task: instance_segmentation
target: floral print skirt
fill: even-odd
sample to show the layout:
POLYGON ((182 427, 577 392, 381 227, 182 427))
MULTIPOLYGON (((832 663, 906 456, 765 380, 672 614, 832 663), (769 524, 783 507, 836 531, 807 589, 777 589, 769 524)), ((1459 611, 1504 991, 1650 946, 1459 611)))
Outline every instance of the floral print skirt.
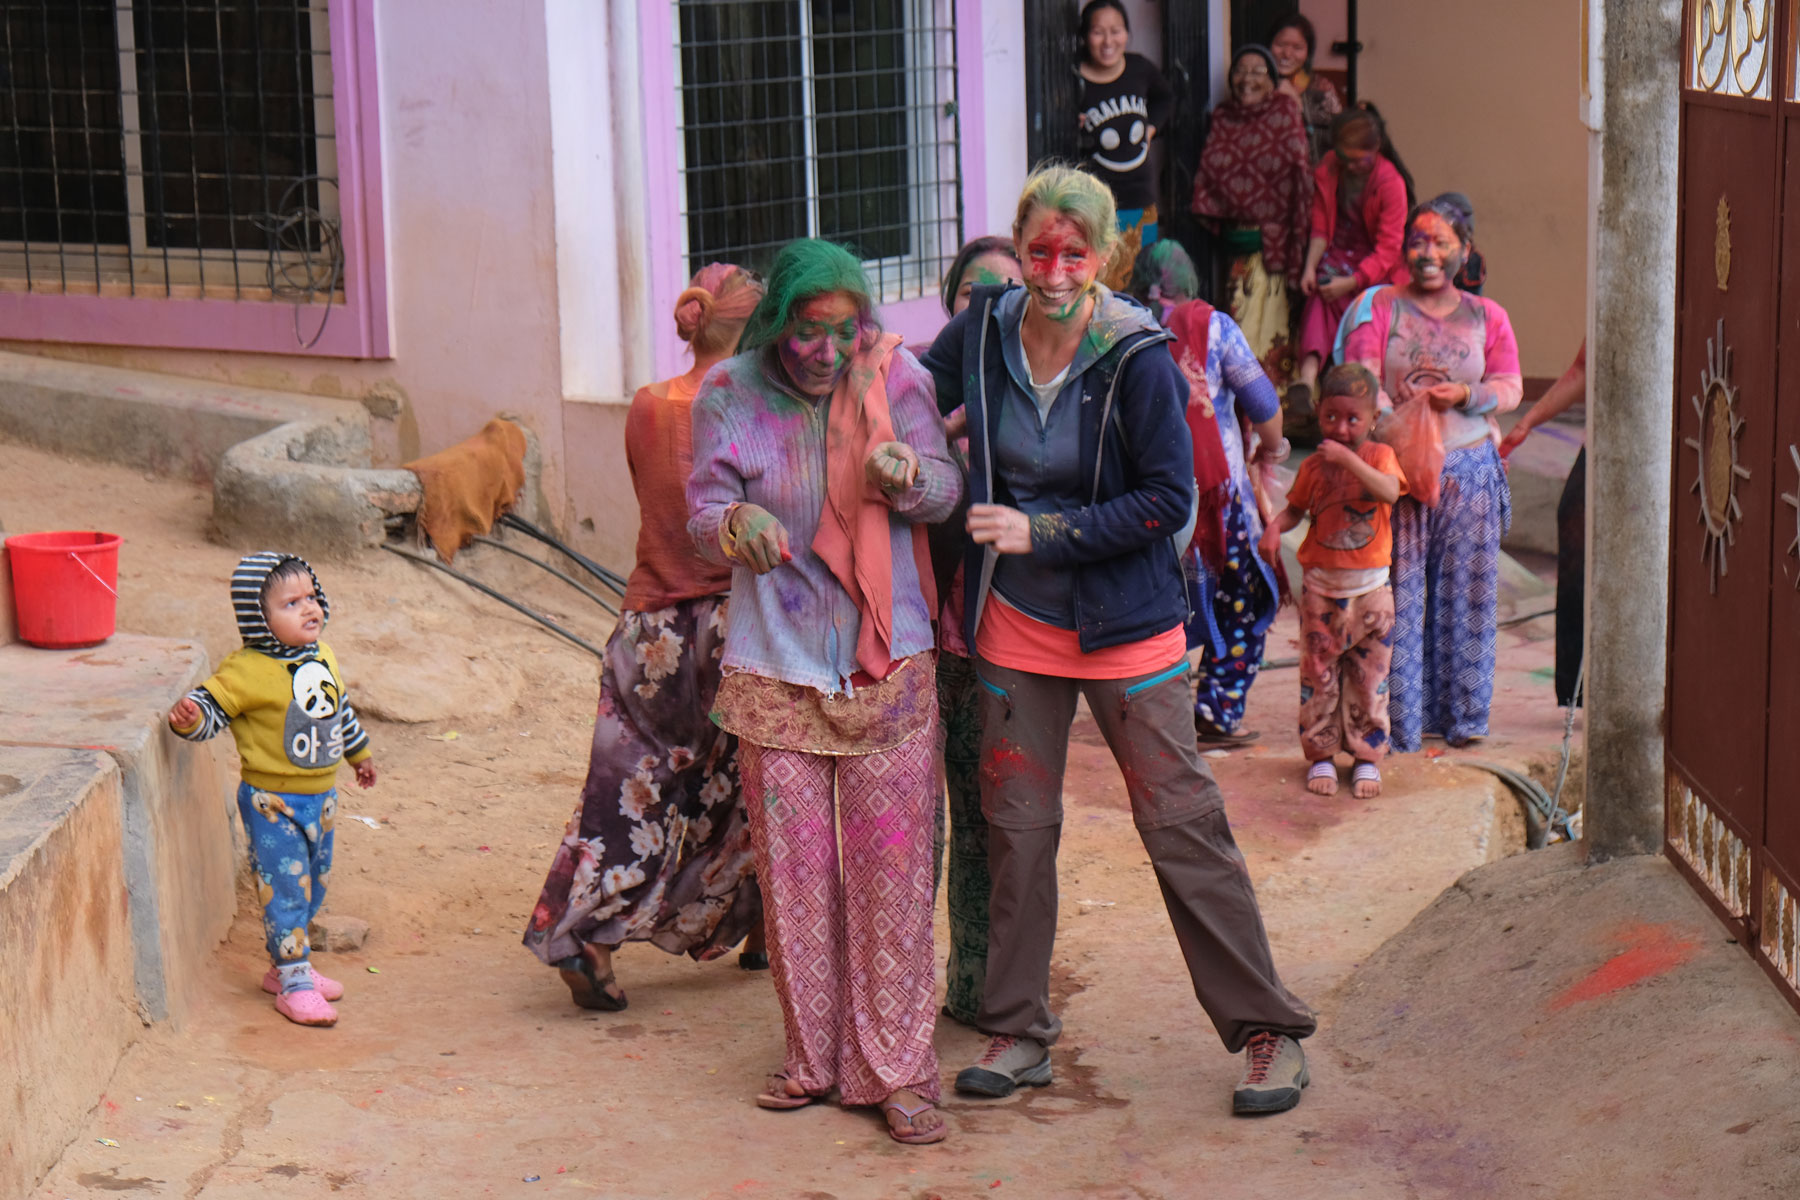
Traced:
POLYGON ((548 965, 579 953, 581 945, 648 941, 666 951, 706 959, 722 953, 758 927, 763 916, 752 847, 737 779, 736 740, 709 720, 721 676, 719 663, 727 622, 727 596, 683 601, 661 611, 625 611, 607 645, 587 778, 522 941, 548 965))

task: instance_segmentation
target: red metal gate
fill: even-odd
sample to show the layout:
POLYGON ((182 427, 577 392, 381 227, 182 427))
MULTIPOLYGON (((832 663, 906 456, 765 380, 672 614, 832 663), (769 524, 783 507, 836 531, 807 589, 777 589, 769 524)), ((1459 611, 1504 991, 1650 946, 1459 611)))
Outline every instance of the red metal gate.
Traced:
POLYGON ((1686 0, 1684 21, 1680 121, 1678 296, 1666 749, 1665 851, 1799 1007, 1796 931, 1800 924, 1800 518, 1800 161, 1800 101, 1794 37, 1800 0, 1686 0))

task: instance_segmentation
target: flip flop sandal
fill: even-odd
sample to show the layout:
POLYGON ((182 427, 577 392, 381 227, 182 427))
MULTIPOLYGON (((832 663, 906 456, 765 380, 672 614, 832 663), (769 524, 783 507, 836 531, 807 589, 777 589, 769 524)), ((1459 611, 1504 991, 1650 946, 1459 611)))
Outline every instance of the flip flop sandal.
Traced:
POLYGON ((768 1079, 769 1086, 754 1099, 758 1107, 771 1110, 791 1110, 806 1107, 818 1100, 819 1096, 813 1094, 793 1095, 778 1084, 792 1081, 785 1072, 777 1072, 770 1075, 768 1079))
MULTIPOLYGON (((933 1144, 944 1140, 948 1133, 948 1126, 941 1124, 933 1130, 905 1135, 898 1133, 890 1123, 886 1123, 891 1139, 904 1144, 915 1145, 933 1144)), ((904 1117, 908 1125, 912 1124, 914 1118, 938 1106, 928 1101, 922 1102, 917 1108, 909 1110, 904 1104, 889 1099, 879 1106, 884 1116, 884 1122, 889 1111, 897 1112, 904 1117)))
POLYGON ((1376 764, 1359 760, 1355 765, 1352 776, 1352 783, 1373 782, 1379 787, 1382 782, 1381 774, 1376 764))
POLYGON ((569 989, 573 1002, 583 1009, 612 1012, 623 1011, 628 1007, 628 999, 622 992, 616 995, 605 990, 608 984, 616 985, 616 977, 611 973, 603 980, 595 976, 591 964, 584 955, 578 954, 560 961, 557 965, 559 976, 569 989))
POLYGON ((1335 783, 1337 779, 1337 770, 1335 762, 1331 760, 1320 760, 1312 763, 1307 774, 1308 783, 1318 780, 1329 779, 1335 783))

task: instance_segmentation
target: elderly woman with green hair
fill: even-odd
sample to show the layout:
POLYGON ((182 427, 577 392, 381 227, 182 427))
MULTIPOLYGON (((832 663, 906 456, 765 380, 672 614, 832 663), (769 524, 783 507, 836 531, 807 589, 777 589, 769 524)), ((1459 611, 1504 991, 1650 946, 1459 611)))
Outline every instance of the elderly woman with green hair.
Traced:
POLYGON ((927 373, 878 323, 860 261, 832 243, 802 239, 780 251, 736 356, 712 370, 693 406, 694 470, 688 484, 689 531, 704 555, 733 566, 730 612, 714 720, 740 740, 739 773, 756 853, 773 975, 786 1027, 786 1065, 770 1077, 756 1103, 770 1109, 801 1108, 837 1088, 845 1105, 880 1105, 895 1141, 932 1143, 945 1137, 934 1048, 933 848, 937 703, 933 653, 936 604, 924 527, 949 515, 962 495, 962 473, 950 455, 927 373))

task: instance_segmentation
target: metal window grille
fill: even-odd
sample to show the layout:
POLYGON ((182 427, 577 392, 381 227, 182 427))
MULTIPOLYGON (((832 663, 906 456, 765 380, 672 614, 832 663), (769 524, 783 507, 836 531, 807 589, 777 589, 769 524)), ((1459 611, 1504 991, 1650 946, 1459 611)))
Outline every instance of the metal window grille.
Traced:
POLYGON ((0 289, 34 292, 167 297, 341 301, 342 259, 339 238, 328 0, 0 0, 0 289))
POLYGON ((863 258, 878 301, 889 302, 932 294, 962 240, 953 0, 674 0, 679 97, 684 249, 689 273, 712 261, 729 261, 764 271, 782 245, 795 237, 820 237, 844 244, 863 258))

